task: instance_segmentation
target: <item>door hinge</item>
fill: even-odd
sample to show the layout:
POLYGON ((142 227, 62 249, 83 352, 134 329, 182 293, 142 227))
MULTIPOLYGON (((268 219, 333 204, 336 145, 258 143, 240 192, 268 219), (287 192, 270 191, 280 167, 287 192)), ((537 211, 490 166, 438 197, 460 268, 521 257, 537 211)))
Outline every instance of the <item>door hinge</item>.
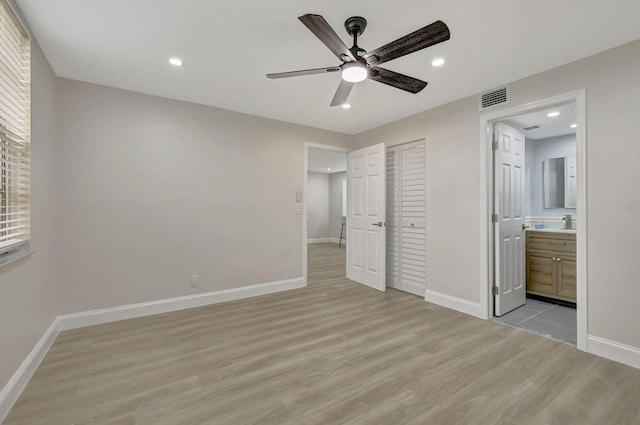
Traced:
POLYGON ((499 219, 498 214, 492 214, 492 223, 498 223, 499 219))
POLYGON ((493 295, 495 296, 499 295, 499 288, 497 286, 493 286, 492 289, 493 295))
POLYGON ((497 151, 499 146, 499 142, 497 141, 493 141, 492 144, 492 149, 493 151, 497 151))

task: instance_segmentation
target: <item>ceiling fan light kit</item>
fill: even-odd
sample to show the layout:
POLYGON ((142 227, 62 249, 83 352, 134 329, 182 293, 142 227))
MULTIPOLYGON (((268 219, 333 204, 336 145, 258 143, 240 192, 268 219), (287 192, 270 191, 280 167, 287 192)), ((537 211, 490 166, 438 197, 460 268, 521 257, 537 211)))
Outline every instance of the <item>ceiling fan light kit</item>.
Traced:
POLYGON ((360 82, 366 79, 368 74, 367 66, 358 62, 348 62, 341 66, 341 75, 343 80, 348 82, 355 83, 360 82))
POLYGON ((440 21, 435 22, 370 52, 365 51, 357 45, 358 38, 364 31, 367 25, 366 19, 359 16, 350 17, 345 22, 345 28, 347 32, 353 39, 353 45, 349 50, 321 15, 307 14, 297 18, 343 62, 340 66, 267 74, 267 78, 274 79, 335 72, 340 71, 342 78, 330 106, 336 106, 345 104, 355 83, 370 79, 414 94, 419 92, 426 86, 427 82, 380 67, 381 64, 450 39, 450 33, 447 25, 440 21))

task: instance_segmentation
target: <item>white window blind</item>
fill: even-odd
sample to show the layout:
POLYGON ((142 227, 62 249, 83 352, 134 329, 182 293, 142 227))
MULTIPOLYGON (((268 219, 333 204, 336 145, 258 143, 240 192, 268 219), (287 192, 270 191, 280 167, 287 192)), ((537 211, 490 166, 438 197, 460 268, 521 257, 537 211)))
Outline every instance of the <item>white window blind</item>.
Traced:
POLYGON ((5 0, 0 0, 0 254, 6 252, 28 240, 30 231, 30 82, 30 42, 29 38, 11 9, 5 0))

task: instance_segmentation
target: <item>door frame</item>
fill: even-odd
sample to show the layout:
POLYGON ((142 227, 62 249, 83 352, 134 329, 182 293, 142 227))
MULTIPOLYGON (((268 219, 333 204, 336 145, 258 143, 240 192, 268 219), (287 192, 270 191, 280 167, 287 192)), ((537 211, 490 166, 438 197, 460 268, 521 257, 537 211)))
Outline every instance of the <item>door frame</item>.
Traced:
POLYGON ((494 276, 493 266, 494 260, 493 224, 490 217, 493 212, 493 180, 492 176, 493 158, 492 144, 493 140, 493 124, 513 116, 565 103, 576 102, 576 147, 577 179, 576 207, 579 214, 579 221, 576 232, 577 244, 577 348, 587 352, 588 319, 588 311, 587 238, 588 222, 587 193, 586 104, 586 89, 578 90, 481 115, 479 126, 479 161, 480 205, 479 215, 480 221, 480 254, 481 264, 480 294, 481 308, 488 319, 494 317, 492 289, 494 276))
MULTIPOLYGON (((308 142, 304 142, 304 163, 302 203, 303 209, 302 220, 303 246, 302 267, 304 283, 304 286, 308 286, 308 272, 307 268, 308 254, 307 224, 308 210, 307 201, 308 179, 308 170, 309 148, 345 153, 345 155, 352 150, 351 149, 344 147, 308 142)), ((346 275, 346 268, 345 270, 345 277, 346 275)))

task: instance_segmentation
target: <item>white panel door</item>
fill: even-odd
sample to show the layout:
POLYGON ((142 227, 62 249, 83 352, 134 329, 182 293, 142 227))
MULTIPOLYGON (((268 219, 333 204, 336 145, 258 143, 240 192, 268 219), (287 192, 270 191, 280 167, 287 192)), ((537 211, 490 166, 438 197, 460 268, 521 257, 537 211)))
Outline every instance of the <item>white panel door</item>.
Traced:
POLYGON ((424 142, 420 141, 387 148, 387 286, 421 296, 425 296, 426 284, 426 198, 424 142))
POLYGON ((348 153, 347 158, 347 241, 347 278, 381 291, 385 291, 385 202, 385 149, 384 144, 380 144, 348 153))
POLYGON ((495 280, 497 291, 495 298, 495 315, 500 316, 524 304, 526 300, 524 224, 525 186, 525 136, 517 130, 498 122, 494 130, 497 142, 497 147, 494 151, 494 210, 497 217, 497 222, 494 226, 495 280))

